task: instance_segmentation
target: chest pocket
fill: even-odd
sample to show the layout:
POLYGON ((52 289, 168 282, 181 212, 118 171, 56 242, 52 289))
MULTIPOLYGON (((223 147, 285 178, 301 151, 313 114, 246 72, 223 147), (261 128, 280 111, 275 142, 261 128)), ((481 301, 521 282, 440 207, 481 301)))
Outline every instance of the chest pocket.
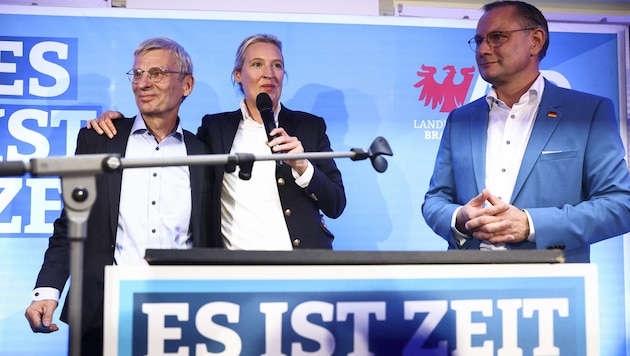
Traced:
POLYGON ((575 150, 557 151, 542 151, 539 161, 546 161, 555 160, 568 159, 573 158, 577 156, 578 151, 576 148, 575 150))

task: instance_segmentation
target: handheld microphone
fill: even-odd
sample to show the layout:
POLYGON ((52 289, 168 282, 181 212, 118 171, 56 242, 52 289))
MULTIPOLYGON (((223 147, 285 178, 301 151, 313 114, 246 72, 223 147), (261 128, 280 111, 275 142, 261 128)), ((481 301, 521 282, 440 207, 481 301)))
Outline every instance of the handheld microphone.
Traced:
POLYGON ((270 132, 275 128, 275 124, 272 100, 268 94, 264 92, 261 93, 256 96, 256 106, 259 111, 261 115, 262 119, 268 139, 268 141, 272 141, 275 137, 270 136, 270 132))

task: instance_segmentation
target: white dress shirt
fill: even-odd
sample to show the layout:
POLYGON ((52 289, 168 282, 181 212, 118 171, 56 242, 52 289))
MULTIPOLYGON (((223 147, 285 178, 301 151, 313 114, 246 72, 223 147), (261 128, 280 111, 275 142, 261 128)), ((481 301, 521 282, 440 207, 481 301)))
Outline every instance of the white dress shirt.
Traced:
MULTIPOLYGON (((528 141, 531 134, 544 88, 544 77, 540 74, 528 91, 522 95, 519 101, 510 108, 503 102, 497 98, 496 91, 492 88, 486 99, 490 108, 489 120, 487 134, 486 163, 486 188, 494 195, 510 204, 513 191, 528 141)), ((506 249, 504 244, 491 244, 483 240, 479 249, 486 250, 506 249)))
MULTIPOLYGON (((232 173, 224 173, 221 196, 221 226, 226 248, 233 250, 292 250, 288 229, 283 214, 275 177, 276 161, 254 161, 250 180, 243 180, 238 177, 238 169, 232 173)), ((271 153, 270 148, 266 145, 267 137, 264 125, 252 119, 243 100, 240 105, 243 115, 231 148, 230 154, 241 153, 249 153, 261 155, 267 155, 271 153)), ((278 104, 279 109, 275 113, 275 122, 281 109, 278 104)))
MULTIPOLYGON (((192 242, 190 229, 191 197, 190 176, 188 166, 173 167, 131 168, 123 170, 118 223, 114 256, 115 264, 122 265, 147 265, 144 255, 147 248, 183 249, 192 247, 192 242)), ((159 144, 149 131, 138 113, 133 125, 126 149, 125 158, 172 157, 186 156, 187 152, 183 137, 183 131, 181 124, 159 144)), ((32 301, 48 299, 59 301, 61 291, 51 287, 39 287, 32 291, 32 301)))
MULTIPOLYGON (((511 203, 511 198, 527 144, 533 127, 544 88, 544 77, 540 74, 528 91, 522 95, 519 101, 510 108, 502 101, 497 98, 496 90, 492 88, 486 98, 490 109, 488 122, 486 151, 485 186, 491 193, 500 199, 511 203)), ((455 219, 460 207, 454 212, 451 223, 451 230, 458 241, 463 244, 465 238, 471 238, 458 232, 455 227, 455 219)), ((483 240, 480 246, 481 250, 506 250, 505 244, 491 244, 483 240)), ((529 214, 525 211, 528 217, 530 229, 529 241, 535 241, 535 233, 533 223, 529 214)))
MULTIPOLYGON (((134 168, 123 170, 115 254, 115 263, 119 265, 147 265, 144 259, 145 249, 184 249, 192 247, 192 241, 190 228, 191 200, 190 171, 188 166, 134 168)), ((126 150, 125 158, 152 158, 185 157, 187 153, 181 124, 159 144, 138 114, 131 131, 126 150)))

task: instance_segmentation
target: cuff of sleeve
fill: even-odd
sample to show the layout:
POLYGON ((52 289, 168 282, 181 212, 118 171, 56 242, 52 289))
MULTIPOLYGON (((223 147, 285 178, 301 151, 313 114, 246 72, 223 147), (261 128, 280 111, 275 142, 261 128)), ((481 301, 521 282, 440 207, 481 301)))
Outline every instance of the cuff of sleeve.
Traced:
POLYGON ((40 288, 35 288, 32 292, 32 301, 49 300, 54 300, 58 302, 59 302, 60 296, 60 291, 55 288, 49 287, 38 287, 40 288))
POLYGON ((526 214, 528 219, 529 229, 530 232, 527 238, 527 240, 534 243, 536 242, 536 238, 534 224, 532 219, 528 211, 524 209, 523 210, 526 214))
POLYGON ((462 207, 458 207, 454 212, 452 216, 451 223, 451 230, 453 238, 457 241, 460 246, 462 246, 466 241, 466 240, 471 238, 471 236, 462 233, 457 230, 456 225, 456 219, 458 212, 462 207))
POLYGON ((302 188, 306 188, 309 185, 312 178, 314 174, 314 169, 311 163, 307 159, 307 167, 305 171, 301 176, 293 169, 292 170, 292 174, 296 184, 302 188))

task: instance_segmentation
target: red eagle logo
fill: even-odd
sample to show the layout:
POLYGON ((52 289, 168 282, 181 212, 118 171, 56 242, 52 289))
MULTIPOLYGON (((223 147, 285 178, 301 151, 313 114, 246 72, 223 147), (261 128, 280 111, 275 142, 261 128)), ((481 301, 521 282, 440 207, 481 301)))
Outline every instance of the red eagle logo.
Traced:
POLYGON ((420 101, 424 101, 427 107, 430 103, 433 110, 439 105, 441 105, 439 112, 449 112, 458 107, 463 105, 473 78, 473 74, 475 70, 474 66, 469 68, 461 68, 460 73, 463 77, 461 83, 456 84, 454 80, 457 73, 456 67, 448 65, 442 69, 448 73, 441 84, 435 81, 436 67, 422 65, 422 71, 418 71, 417 75, 423 79, 414 84, 414 88, 422 88, 419 98, 420 101))

